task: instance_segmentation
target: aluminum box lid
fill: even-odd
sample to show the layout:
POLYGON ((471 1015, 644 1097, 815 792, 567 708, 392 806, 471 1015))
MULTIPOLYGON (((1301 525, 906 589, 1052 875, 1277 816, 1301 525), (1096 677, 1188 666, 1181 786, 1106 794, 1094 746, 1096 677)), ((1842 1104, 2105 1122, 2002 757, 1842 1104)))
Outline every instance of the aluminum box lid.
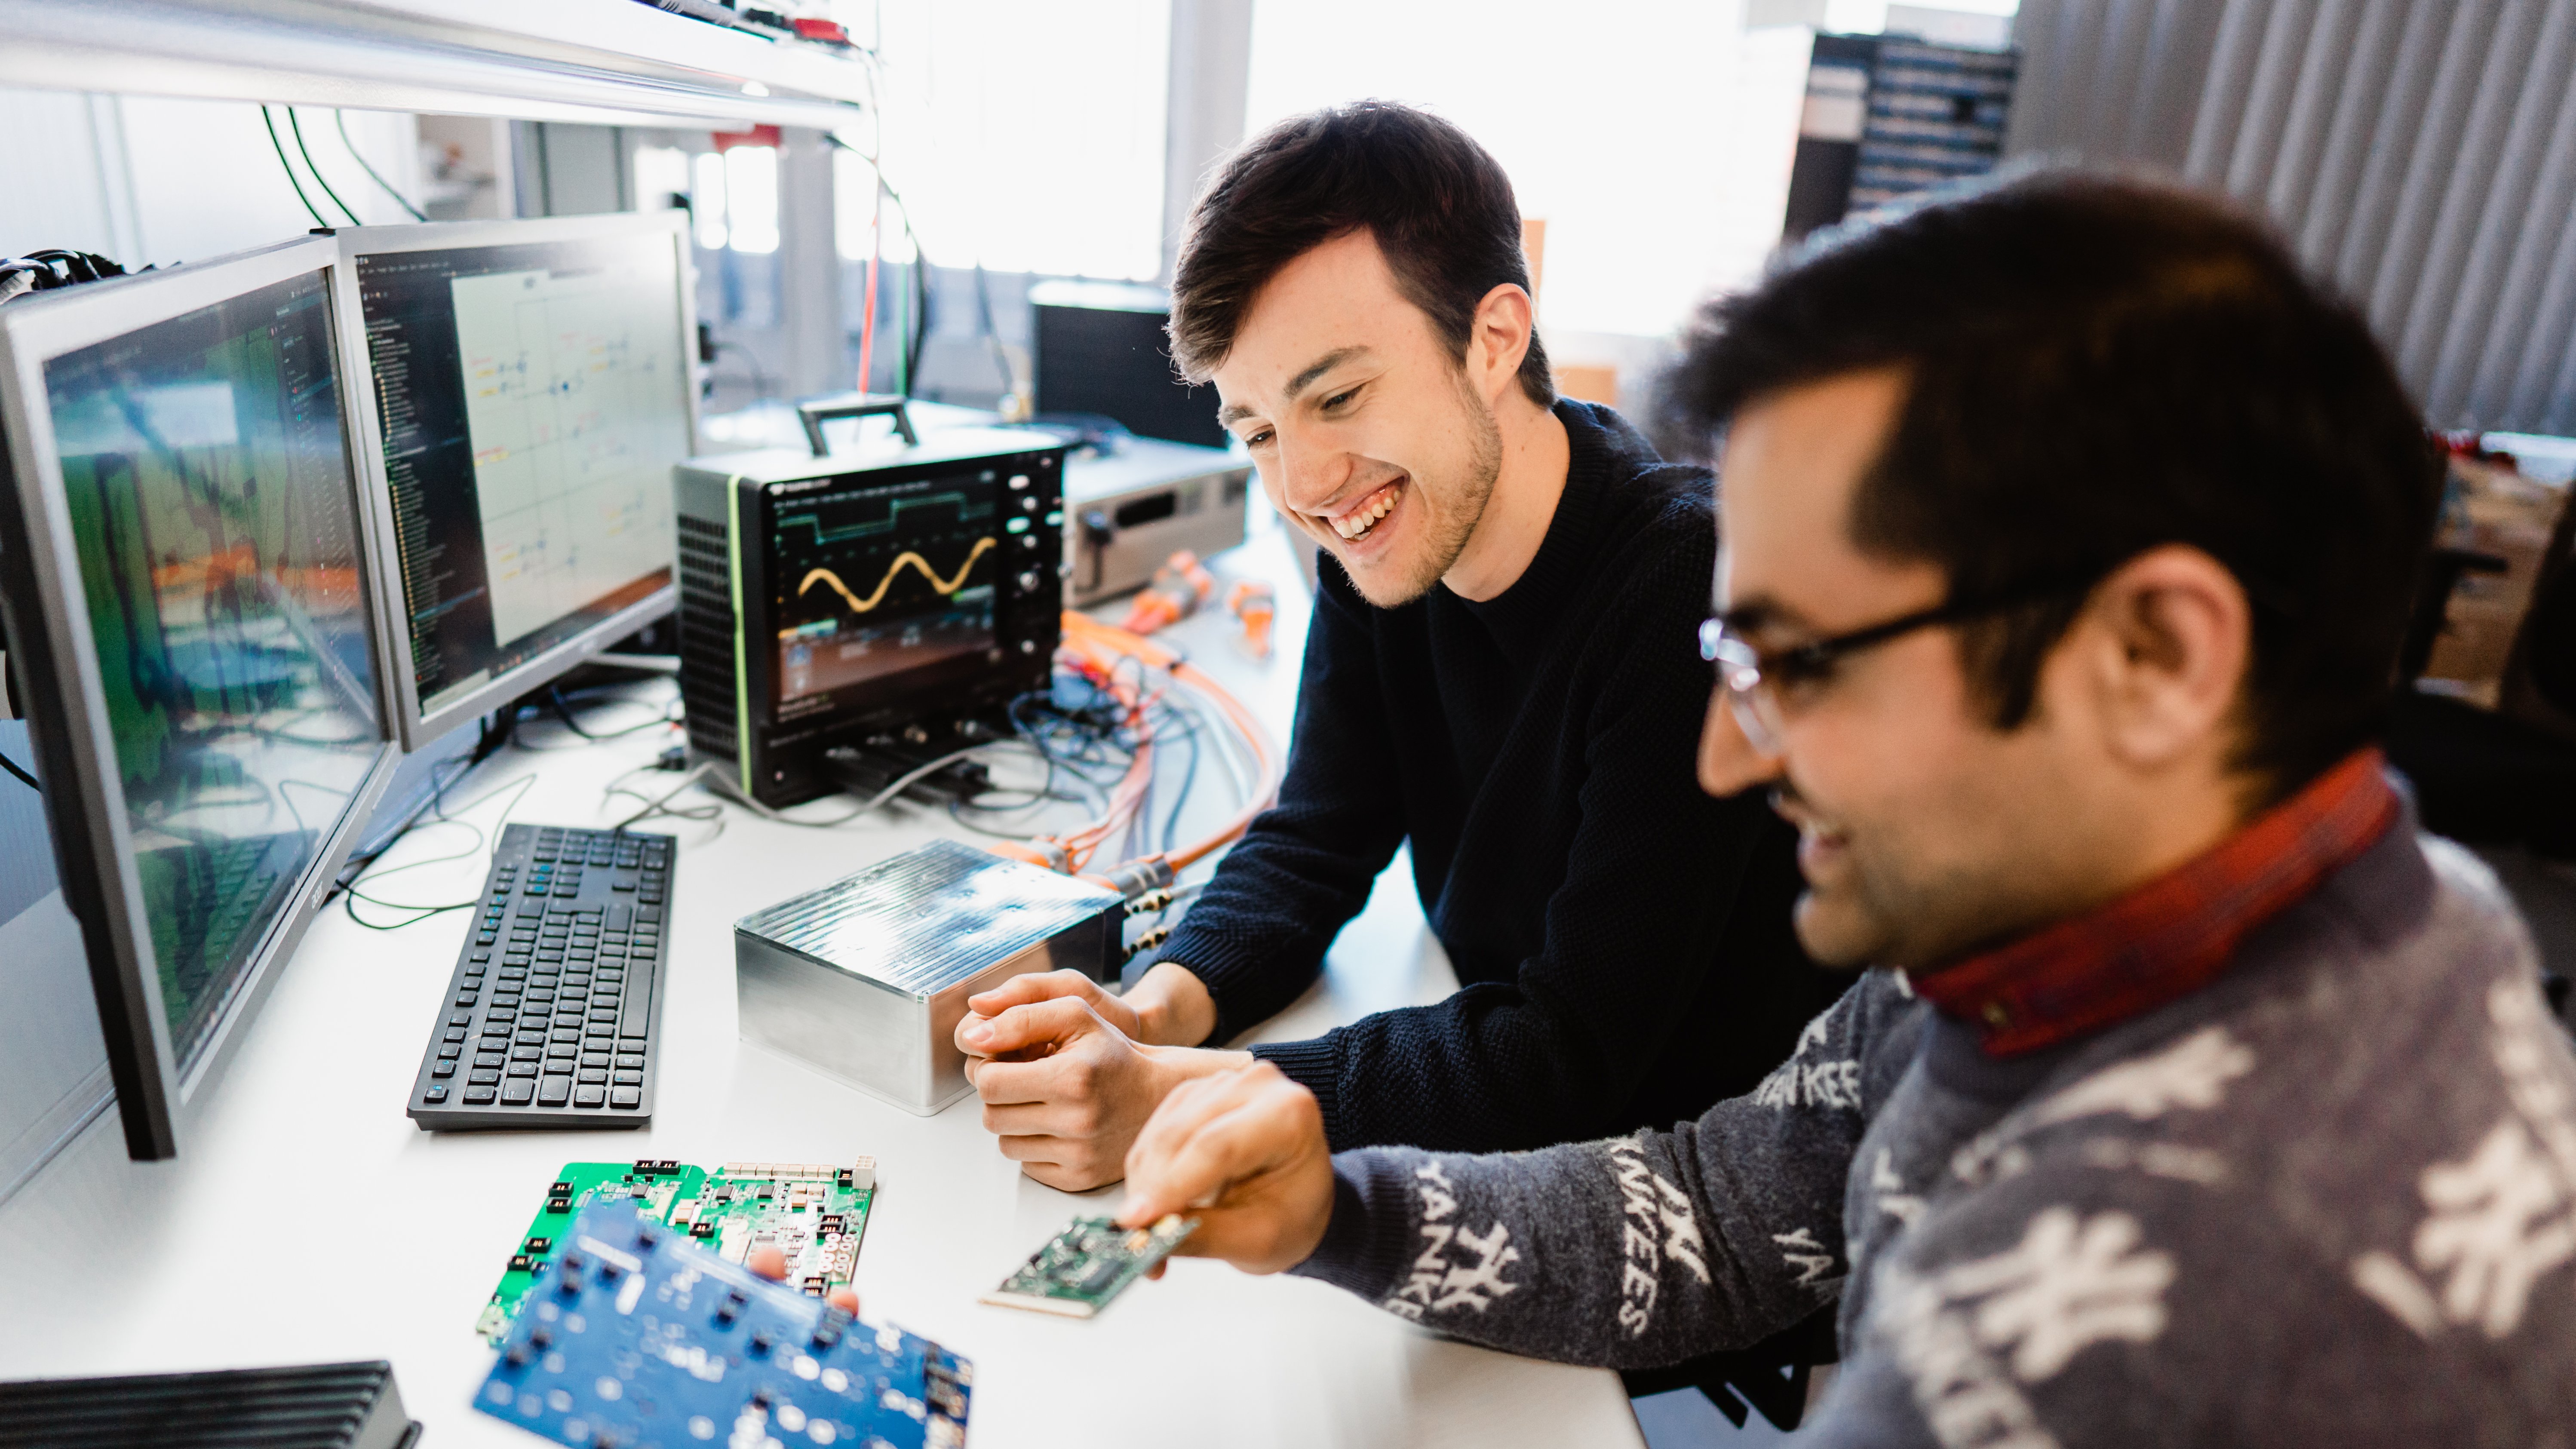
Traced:
POLYGON ((1124 904, 1119 893, 944 839, 880 862, 844 879, 741 918, 735 930, 849 975, 920 1000, 1124 904))

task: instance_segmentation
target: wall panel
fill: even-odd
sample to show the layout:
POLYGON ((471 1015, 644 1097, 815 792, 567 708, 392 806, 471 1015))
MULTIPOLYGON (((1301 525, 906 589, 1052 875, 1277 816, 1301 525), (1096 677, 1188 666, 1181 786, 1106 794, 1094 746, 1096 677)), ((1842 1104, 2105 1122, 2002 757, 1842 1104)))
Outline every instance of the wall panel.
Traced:
POLYGON ((2305 260, 2362 304, 2435 424, 2447 427, 2576 432, 2576 85, 2576 0, 2027 0, 2015 24, 2026 57, 2007 154, 2157 165, 2265 212, 2305 260))

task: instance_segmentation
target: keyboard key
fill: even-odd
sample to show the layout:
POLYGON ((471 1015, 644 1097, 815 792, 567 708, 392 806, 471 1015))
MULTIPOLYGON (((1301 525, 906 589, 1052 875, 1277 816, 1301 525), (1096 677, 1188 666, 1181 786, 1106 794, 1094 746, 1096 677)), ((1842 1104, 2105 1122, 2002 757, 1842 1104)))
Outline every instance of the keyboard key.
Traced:
POLYGON ((643 1079, 643 1072, 636 1070, 621 1070, 613 1073, 611 1080, 613 1084, 624 1086, 640 1086, 643 1079))
POLYGON ((505 1105, 523 1106, 529 1104, 535 1096, 536 1083, 523 1079, 514 1079, 504 1083, 501 1099, 505 1105))
POLYGON ((449 1078, 455 1075, 457 1063, 452 1060, 439 1060, 434 1063, 431 1069, 431 1077, 436 1078, 449 1078))
POLYGON ((572 1086, 571 1078, 550 1076, 543 1079, 537 1100, 539 1105, 557 1107, 566 1105, 570 1098, 572 1086))
POLYGON ((576 1083, 590 1085, 604 1085, 608 1083, 609 1077, 607 1071, 600 1069, 585 1069, 577 1072, 575 1077, 576 1083))
POLYGON ((434 1105, 443 1103, 448 1099, 449 1089, 445 1084, 434 1084, 423 1091, 423 1102, 434 1105))
POLYGON ((579 1056, 578 1063, 583 1068, 608 1068, 612 1058, 606 1053, 590 1052, 579 1056))
POLYGON ((606 1088, 599 1086, 587 1085, 578 1087, 574 1094, 574 1105, 583 1108, 598 1108, 604 1106, 606 1101, 606 1088))
POLYGON ((619 1055, 615 1061, 615 1066, 626 1069, 641 1069, 645 1064, 645 1057, 640 1051, 619 1055))
POLYGON ((464 1101, 469 1105, 489 1105, 495 1100, 496 1092, 491 1086, 469 1086, 464 1093, 464 1101))

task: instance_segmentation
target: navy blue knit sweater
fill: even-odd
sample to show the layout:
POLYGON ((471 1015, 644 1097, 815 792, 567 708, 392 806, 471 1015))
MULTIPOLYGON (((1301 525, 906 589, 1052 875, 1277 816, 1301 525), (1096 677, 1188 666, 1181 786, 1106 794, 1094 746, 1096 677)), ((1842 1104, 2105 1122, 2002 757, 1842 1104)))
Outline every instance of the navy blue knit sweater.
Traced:
POLYGON ((1796 945, 1788 916, 1798 888, 1792 836, 1758 795, 1713 801, 1696 786, 1692 760, 1711 676, 1695 655, 1694 632, 1708 605, 1714 541, 1710 475, 1665 462, 1610 409, 1569 401, 1556 405, 1572 445, 1565 489, 1543 544, 1521 579, 1494 600, 1470 603, 1441 586, 1401 609, 1369 606, 1328 556, 1323 562, 1281 801, 1234 847, 1161 956, 1197 973, 1216 999, 1221 1042, 1285 1008, 1317 977, 1325 950, 1405 840, 1422 902, 1462 985, 1443 1003, 1375 1014, 1320 1039, 1255 1048, 1318 1096, 1334 1150, 1378 1143, 1477 1151, 1520 1149, 1676 1122, 1751 1087, 1791 1051, 1800 1027, 1847 984, 1810 967, 1796 945))

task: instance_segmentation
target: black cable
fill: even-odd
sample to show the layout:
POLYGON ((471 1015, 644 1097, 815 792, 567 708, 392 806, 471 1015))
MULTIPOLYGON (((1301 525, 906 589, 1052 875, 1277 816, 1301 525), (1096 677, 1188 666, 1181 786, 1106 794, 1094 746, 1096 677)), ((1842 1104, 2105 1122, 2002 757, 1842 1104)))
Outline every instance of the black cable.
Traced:
POLYGON ((340 136, 352 157, 375 183, 381 189, 417 221, 428 222, 426 214, 386 181, 357 149, 346 129, 344 111, 334 108, 335 122, 340 136))
POLYGON ((475 835, 473 844, 458 852, 411 862, 369 875, 363 872, 351 878, 343 890, 344 913, 354 923, 371 930, 386 931, 401 929, 446 912, 473 908, 484 900, 480 891, 474 899, 456 903, 430 904, 387 901, 357 890, 357 885, 422 867, 465 859, 483 851, 497 836, 537 778, 533 771, 497 786, 458 810, 459 816, 515 788, 515 792, 495 823, 493 834, 487 835, 482 828, 447 814, 441 804, 436 811, 437 823, 461 824, 475 835), (370 922, 357 915, 356 904, 360 901, 386 909, 410 912, 409 918, 395 923, 370 922))
POLYGON ((355 213, 332 189, 311 156, 301 132, 299 119, 293 107, 287 106, 291 132, 297 141, 298 150, 317 183, 329 199, 347 216, 352 226, 362 225, 355 213))
POLYGON ((299 199, 317 226, 327 230, 331 225, 310 200, 284 150, 275 128, 269 106, 261 105, 263 121, 271 138, 277 157, 299 199))
POLYGON ((910 218, 909 205, 885 175, 878 160, 827 131, 825 138, 829 144, 866 160, 886 196, 895 203, 901 216, 904 233, 912 248, 911 285, 916 303, 907 319, 903 372, 906 395, 917 392, 919 363, 929 334, 932 296, 928 275, 930 266, 910 218))
POLYGON ((42 794, 41 784, 35 776, 4 755, 0 755, 0 768, 24 783, 32 790, 42 794))

